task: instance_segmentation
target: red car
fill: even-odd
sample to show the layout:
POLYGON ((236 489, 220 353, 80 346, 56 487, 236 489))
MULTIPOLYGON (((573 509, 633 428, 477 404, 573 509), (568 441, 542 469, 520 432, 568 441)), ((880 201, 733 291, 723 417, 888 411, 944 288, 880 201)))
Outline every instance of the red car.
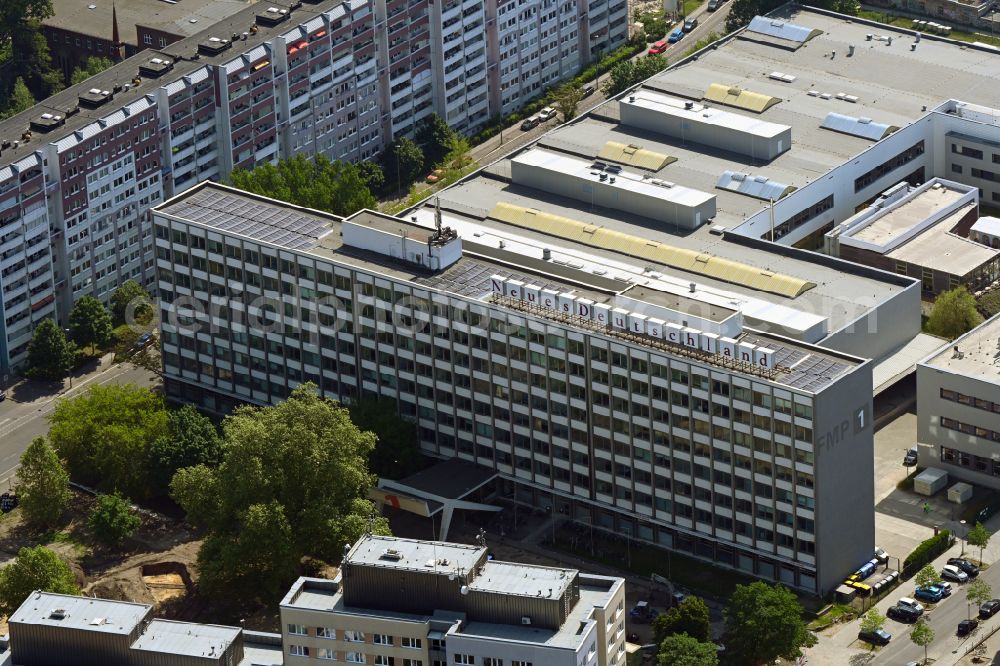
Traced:
POLYGON ((668 46, 667 40, 660 40, 651 45, 648 50, 648 54, 652 55, 661 54, 665 52, 668 46))

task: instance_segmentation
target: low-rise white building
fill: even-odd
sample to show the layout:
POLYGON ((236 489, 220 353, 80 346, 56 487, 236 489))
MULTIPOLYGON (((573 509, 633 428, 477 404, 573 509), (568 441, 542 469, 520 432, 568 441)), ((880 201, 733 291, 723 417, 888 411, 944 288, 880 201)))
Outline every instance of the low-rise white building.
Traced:
POLYGON ((451 666, 459 663, 486 666, 617 666, 625 664, 625 579, 584 574, 576 570, 489 560, 486 547, 366 535, 346 551, 340 574, 335 580, 299 578, 279 605, 287 665, 314 663, 313 658, 388 666, 451 666))

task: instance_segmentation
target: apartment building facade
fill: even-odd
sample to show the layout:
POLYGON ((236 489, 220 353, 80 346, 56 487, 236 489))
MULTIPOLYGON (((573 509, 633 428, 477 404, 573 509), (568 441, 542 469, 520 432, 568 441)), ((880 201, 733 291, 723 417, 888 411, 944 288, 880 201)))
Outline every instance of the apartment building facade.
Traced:
MULTIPOLYGON (((106 301, 114 287, 129 278, 152 286, 153 274, 148 207, 201 181, 223 179, 233 170, 303 153, 353 161, 375 158, 394 137, 411 134, 422 120, 435 111, 460 131, 471 132, 491 118, 542 92, 535 80, 501 96, 492 93, 501 80, 491 75, 532 56, 529 48, 489 49, 498 25, 480 0, 432 3, 425 0, 325 0, 251 6, 208 29, 156 51, 145 51, 0 124, 0 371, 23 364, 34 323, 52 315, 64 322, 75 300, 87 293, 106 301)), ((626 39, 624 30, 584 31, 580 13, 566 19, 568 32, 550 33, 551 19, 544 20, 547 43, 581 54, 614 49, 626 39)), ((525 13, 521 27, 540 26, 554 1, 522 2, 539 10, 525 13)), ((558 68, 560 78, 574 74, 587 59, 579 54, 558 68)))
POLYGON ((1000 315, 994 317, 955 340, 952 346, 922 361, 917 367, 918 462, 920 466, 941 468, 956 479, 995 489, 1000 488, 1000 463, 996 456, 1000 440, 1000 368, 997 364, 997 355, 1000 350, 1000 315))
MULTIPOLYGON (((155 222, 165 378, 170 395, 222 412, 241 402, 267 404, 282 400, 297 383, 313 381, 323 394, 342 401, 373 394, 397 400, 401 414, 416 421, 423 451, 438 457, 471 460, 500 473, 496 495, 534 506, 548 506, 575 521, 671 548, 806 590, 825 593, 874 546, 871 480, 843 472, 871 452, 871 363, 847 355, 737 329, 733 311, 708 308, 700 315, 708 329, 750 341, 762 352, 777 347, 782 358, 805 360, 801 375, 754 371, 754 364, 732 365, 716 354, 690 354, 681 346, 618 333, 612 328, 523 306, 516 298, 492 293, 490 275, 511 267, 461 255, 462 238, 448 236, 441 250, 428 228, 367 212, 343 222, 213 186, 200 187, 155 209, 155 222), (276 210, 289 214, 289 231, 250 223, 274 216, 276 210), (278 246, 261 239, 284 235, 278 246)), ((513 275, 524 284, 547 284, 546 291, 577 295, 587 276, 549 264, 541 275, 521 263, 513 275)), ((613 303, 606 291, 583 290, 585 300, 613 303)), ((702 306, 680 300, 692 309, 691 322, 702 306)))
POLYGON ((307 664, 319 659, 386 666, 451 666, 456 663, 483 666, 617 666, 625 664, 625 610, 624 579, 590 575, 574 570, 488 560, 486 547, 366 535, 347 550, 338 579, 299 578, 279 605, 286 664, 307 664))

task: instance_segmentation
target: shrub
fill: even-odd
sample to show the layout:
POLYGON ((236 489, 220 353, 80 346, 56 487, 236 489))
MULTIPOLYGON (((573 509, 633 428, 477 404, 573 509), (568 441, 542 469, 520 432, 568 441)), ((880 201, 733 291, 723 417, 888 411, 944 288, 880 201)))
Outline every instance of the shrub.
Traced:
POLYGON ((923 541, 904 559, 904 570, 914 571, 918 570, 946 551, 950 545, 951 537, 949 530, 942 530, 936 535, 923 541))

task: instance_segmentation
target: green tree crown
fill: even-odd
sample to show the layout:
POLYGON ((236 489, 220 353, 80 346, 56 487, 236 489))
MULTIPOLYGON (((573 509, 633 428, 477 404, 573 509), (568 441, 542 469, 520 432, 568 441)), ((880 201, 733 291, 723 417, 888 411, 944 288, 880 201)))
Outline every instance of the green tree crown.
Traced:
POLYGON ((77 345, 82 347, 91 346, 103 347, 110 342, 113 330, 113 324, 111 315, 101 302, 91 296, 87 295, 80 298, 75 304, 69 316, 70 327, 73 338, 77 345))
POLYGON ((51 319, 43 319, 35 328, 28 350, 28 357, 29 375, 42 379, 53 381, 61 380, 66 377, 74 365, 76 353, 74 344, 67 340, 63 330, 51 319))
POLYGON ((53 551, 42 546, 32 547, 21 547, 14 562, 0 570, 0 614, 9 616, 36 590, 72 595, 78 595, 80 592, 70 567, 53 551))
POLYGON ((69 487, 69 476, 51 444, 43 437, 36 437, 21 457, 15 489, 19 499, 19 506, 26 521, 30 524, 42 527, 51 527, 57 523, 68 505, 71 495, 69 487))
POLYGON ((88 524, 98 541, 107 546, 119 546, 139 529, 142 521, 129 502, 117 494, 99 495, 88 518, 88 524))

